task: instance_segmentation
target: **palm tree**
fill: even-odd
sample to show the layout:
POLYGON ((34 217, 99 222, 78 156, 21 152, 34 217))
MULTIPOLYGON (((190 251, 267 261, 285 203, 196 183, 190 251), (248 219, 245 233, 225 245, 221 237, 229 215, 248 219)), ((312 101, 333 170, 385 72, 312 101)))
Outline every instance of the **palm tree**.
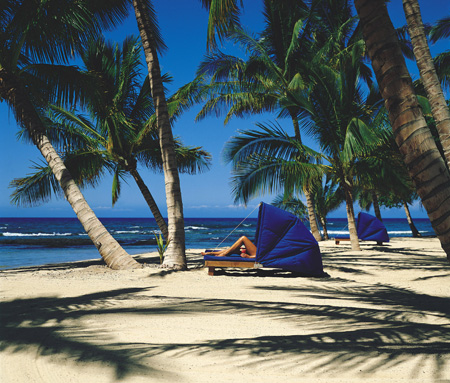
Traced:
POLYGON ((42 122, 41 110, 56 99, 66 102, 75 101, 76 97, 73 91, 77 86, 75 69, 49 64, 65 62, 76 52, 81 50, 88 36, 95 36, 101 28, 110 26, 125 16, 124 10, 119 8, 111 12, 108 5, 100 10, 88 2, 77 3, 52 0, 31 2, 4 0, 0 6, 0 100, 5 101, 13 112, 18 123, 27 130, 32 140, 51 168, 67 199, 87 233, 97 248, 107 265, 113 269, 136 268, 140 266, 131 256, 127 254, 107 231, 92 211, 57 152, 48 139, 46 130, 42 122))
POLYGON ((329 163, 333 173, 333 179, 340 187, 345 197, 349 230, 353 250, 360 250, 356 229, 353 206, 354 199, 352 194, 356 173, 356 165, 359 158, 367 154, 381 143, 385 137, 384 127, 373 122, 379 111, 379 106, 371 101, 374 97, 375 89, 365 96, 361 84, 361 69, 360 60, 364 48, 362 44, 357 43, 334 55, 335 64, 331 58, 332 67, 313 61, 314 68, 310 75, 312 84, 306 92, 304 98, 297 98, 303 116, 299 123, 308 126, 311 134, 316 139, 329 163), (379 129, 373 129, 379 125, 379 129))
MULTIPOLYGON (((314 74, 308 78, 308 72, 315 72, 310 64, 313 60, 316 67, 326 62, 330 65, 344 67, 341 62, 350 51, 353 55, 356 65, 349 66, 358 72, 358 78, 363 78, 370 84, 370 72, 362 60, 362 43, 358 35, 355 18, 351 16, 351 8, 348 1, 343 0, 338 2, 328 1, 313 3, 310 8, 301 7, 299 12, 293 11, 294 7, 286 7, 286 10, 294 15, 286 24, 291 29, 282 33, 270 25, 275 23, 283 29, 285 19, 278 17, 283 14, 281 4, 290 4, 290 1, 276 2, 266 2, 265 14, 269 25, 262 34, 261 41, 256 41, 243 32, 235 30, 231 35, 239 42, 243 44, 252 55, 246 62, 216 53, 203 63, 203 70, 209 70, 213 78, 221 80, 228 66, 228 72, 234 76, 234 82, 240 80, 241 89, 228 86, 235 94, 224 93, 207 102, 203 115, 210 110, 216 111, 222 104, 232 104, 227 119, 231 114, 240 115, 268 110, 281 109, 281 115, 290 117, 293 123, 296 139, 301 143, 298 119, 305 121, 310 115, 308 96, 303 90, 315 82, 321 83, 320 75, 314 74), (330 13, 339 17, 339 21, 329 17, 330 13), (319 59, 313 58, 312 51, 319 59)), ((304 185, 312 232, 315 228, 320 239, 308 185, 304 185)), ((350 100, 356 101, 353 94, 360 92, 355 78, 351 79, 341 79, 343 85, 348 80, 353 84, 347 89, 350 100)), ((340 110, 341 116, 334 115, 334 120, 342 122, 348 113, 344 107, 340 110)), ((349 190, 347 196, 349 219, 354 216, 349 190)), ((355 249, 359 248, 355 228, 352 232, 352 245, 355 249)), ((351 180, 344 180, 340 174, 342 182, 348 186, 351 180)), ((335 102, 328 97, 326 103, 335 102)), ((319 89, 322 83, 313 88, 319 89)), ((354 225, 350 223, 351 230, 354 225)))
MULTIPOLYGON (((166 240, 168 236, 167 226, 152 195, 137 169, 137 162, 157 171, 161 170, 161 154, 156 129, 152 125, 154 109, 147 78, 142 86, 139 85, 140 75, 140 50, 135 38, 127 38, 123 43, 121 48, 116 44, 107 43, 102 39, 91 41, 82 56, 86 68, 82 71, 88 78, 88 82, 91 86, 83 92, 89 100, 85 109, 90 113, 90 119, 59 107, 53 106, 48 122, 53 126, 51 138, 60 141, 59 145, 64 154, 65 162, 79 185, 87 182, 94 185, 107 168, 113 175, 112 201, 114 205, 120 194, 121 179, 125 173, 130 174, 137 184, 166 240)), ((208 167, 210 155, 199 148, 185 147, 175 140, 178 163, 180 172, 194 173, 208 167)), ((18 203, 38 200, 39 195, 26 195, 41 190, 45 191, 51 188, 33 185, 34 182, 50 182, 48 169, 40 168, 41 177, 36 173, 25 178, 14 180, 12 184, 17 188, 13 195, 13 200, 18 203)), ((169 101, 173 117, 190 104, 197 84, 190 84, 181 88, 169 101)), ((50 196, 45 195, 44 200, 50 196)))
POLYGON ((413 181, 435 231, 448 258, 450 258, 450 174, 427 126, 416 98, 410 77, 399 46, 397 37, 383 0, 354 0, 355 6, 359 15, 363 33, 367 48, 378 83, 387 108, 397 144, 413 181))
MULTIPOLYGON (((302 141, 297 118, 297 107, 292 101, 293 95, 302 84, 302 79, 299 73, 299 57, 308 54, 308 39, 299 39, 299 33, 305 34, 309 33, 309 23, 303 31, 303 19, 307 24, 312 13, 302 1, 285 0, 280 2, 264 1, 264 10, 266 26, 258 42, 242 30, 236 30, 230 36, 242 45, 251 55, 246 62, 235 57, 227 56, 218 51, 210 55, 200 66, 199 73, 209 75, 214 81, 213 88, 214 96, 207 102, 197 118, 202 118, 212 112, 219 112, 222 105, 229 108, 225 123, 229 121, 232 115, 241 116, 269 111, 280 110, 284 111, 284 117, 289 117, 292 121, 296 139, 301 145, 302 141), (302 40, 303 46, 298 42, 302 40)), ((308 186, 306 183, 302 189, 306 199, 311 232, 318 242, 322 239, 317 225, 317 221, 308 186)))
POLYGON ((417 0, 403 0, 403 6, 408 26, 409 33, 413 47, 422 82, 431 105, 431 111, 434 118, 446 161, 450 169, 450 111, 447 105, 434 64, 428 44, 421 15, 419 4, 417 0))
POLYGON ((312 190, 314 202, 315 209, 317 213, 318 218, 322 226, 324 239, 328 241, 329 237, 327 227, 327 218, 328 214, 334 211, 340 207, 345 200, 345 197, 343 193, 341 188, 335 183, 334 183, 330 177, 326 177, 324 182, 321 180, 315 184, 312 190))
POLYGON ((156 20, 156 15, 150 0, 133 0, 133 6, 141 38, 148 70, 151 91, 155 107, 165 180, 166 196, 168 216, 168 226, 170 243, 165 256, 163 266, 181 270, 186 268, 185 239, 183 205, 173 137, 161 73, 158 54, 164 47, 158 28, 156 20))
POLYGON ((266 125, 257 123, 258 130, 251 130, 243 131, 240 135, 232 137, 226 144, 224 150, 224 160, 233 164, 232 191, 236 202, 247 203, 249 199, 266 193, 283 193, 285 197, 298 194, 304 192, 304 184, 312 184, 314 180, 321 178, 326 167, 319 164, 322 156, 318 153, 300 144, 296 138, 290 136, 277 124, 266 125))

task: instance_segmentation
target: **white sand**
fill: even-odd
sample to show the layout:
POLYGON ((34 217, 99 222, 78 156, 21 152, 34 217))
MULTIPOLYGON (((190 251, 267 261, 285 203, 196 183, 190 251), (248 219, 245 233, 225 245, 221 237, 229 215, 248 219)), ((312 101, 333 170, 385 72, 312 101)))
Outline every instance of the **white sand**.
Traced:
MULTIPOLYGON (((111 271, 97 261, 0 271, 1 308, 0 383, 21 382, 84 382, 246 382, 450 382, 450 267, 437 239, 394 239, 389 245, 382 247, 362 243, 363 252, 351 252, 349 242, 337 246, 331 241, 321 243, 325 270, 331 278, 299 278, 283 272, 232 270, 209 277, 196 250, 188 251, 190 272, 169 272, 152 267, 131 271, 111 271)), ((158 263, 157 254, 144 261, 158 263)))

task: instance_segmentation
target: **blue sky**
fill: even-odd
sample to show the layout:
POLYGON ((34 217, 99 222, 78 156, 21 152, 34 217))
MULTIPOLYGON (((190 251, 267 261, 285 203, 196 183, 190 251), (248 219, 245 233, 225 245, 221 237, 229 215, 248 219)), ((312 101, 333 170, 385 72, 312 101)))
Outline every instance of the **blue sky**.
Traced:
MULTIPOLYGON (((222 117, 210 117, 199 122, 193 121, 200 107, 195 107, 180 118, 174 128, 174 134, 181 137, 186 145, 201 146, 213 155, 212 169, 201 175, 180 175, 185 217, 245 217, 259 201, 271 202, 272 196, 264 196, 251 201, 247 207, 235 205, 231 196, 230 179, 230 166, 223 162, 221 156, 224 143, 239 130, 254 128, 254 122, 266 122, 275 120, 273 116, 267 115, 244 119, 232 119, 228 125, 224 126, 222 117)), ((160 58, 162 71, 170 74, 175 80, 170 86, 171 92, 193 79, 198 64, 205 53, 206 37, 207 13, 197 0, 173 0, 169 1, 154 1, 162 33, 169 50, 160 58)), ((11 205, 9 197, 12 191, 8 186, 13 178, 23 176, 30 172, 31 161, 40 161, 41 155, 35 147, 16 140, 17 127, 13 115, 8 109, 6 103, 0 103, 0 120, 2 124, 2 139, 0 143, 0 158, 2 166, 0 170, 0 217, 71 217, 75 216, 70 206, 65 200, 55 199, 41 206, 32 208, 19 208, 11 205)), ((96 189, 87 189, 82 192, 90 205, 99 217, 150 217, 151 214, 137 187, 131 177, 123 186, 120 199, 113 208, 111 204, 111 178, 106 177, 96 189)), ((242 23, 249 31, 258 32, 263 28, 262 5, 261 0, 246 0, 242 23)), ((434 22, 450 13, 450 2, 446 0, 420 0, 424 22, 434 22)), ((150 189, 164 216, 166 211, 163 175, 140 169, 145 182, 150 189)), ((118 41, 131 34, 138 34, 135 18, 131 17, 114 31, 107 34, 108 38, 118 41)), ((393 0, 388 7, 395 27, 405 24, 401 0, 393 0)), ((384 217, 405 217, 402 210, 391 209, 382 213, 384 217)), ((425 211, 416 204, 412 209, 413 217, 426 217, 425 211)), ((432 55, 447 48, 448 41, 432 47, 432 55)), ((418 77, 417 70, 414 63, 408 62, 413 79, 418 77)), ((237 47, 227 45, 222 49, 228 53, 237 53, 237 47)), ((335 217, 346 217, 343 207, 331 216, 335 217)), ((279 120, 279 122, 289 133, 291 128, 288 121, 279 120)), ((315 145, 305 140, 307 145, 315 145)))

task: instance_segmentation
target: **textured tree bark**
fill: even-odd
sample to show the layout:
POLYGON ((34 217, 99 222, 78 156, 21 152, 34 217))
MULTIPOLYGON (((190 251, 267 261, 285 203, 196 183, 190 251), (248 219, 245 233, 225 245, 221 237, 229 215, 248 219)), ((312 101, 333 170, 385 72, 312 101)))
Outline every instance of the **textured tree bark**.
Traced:
POLYGON ((411 216, 410 213, 408 206, 406 202, 403 202, 403 204, 405 211, 407 219, 407 221, 412 232, 413 237, 421 237, 421 235, 420 233, 415 226, 411 216))
POLYGON ((323 236, 325 240, 329 240, 329 235, 328 235, 326 219, 321 218, 321 222, 323 229, 323 234, 324 232, 323 236))
POLYGON ((385 100, 385 105, 388 111, 396 142, 412 179, 434 229, 448 258, 450 259, 450 175, 445 162, 438 150, 428 127, 416 98, 412 84, 398 41, 397 35, 388 14, 384 0, 353 0, 358 13, 366 45, 379 86, 381 94, 385 100))
MULTIPOLYGON (((308 217, 310 225, 310 230, 314 237, 318 242, 322 240, 322 236, 318 227, 317 222, 314 206, 309 189, 307 184, 303 189, 304 194, 305 194, 307 210, 308 210, 308 217)), ((294 113, 291 113, 291 118, 293 123, 295 135, 296 140, 300 143, 302 143, 298 121, 294 113)))
POLYGON ((378 201, 378 197, 376 192, 374 191, 372 191, 372 198, 375 215, 381 222, 382 220, 379 204, 378 201))
POLYGON ((421 79, 429 100, 433 117, 436 123, 436 126, 443 149, 445 158, 448 166, 450 169, 450 111, 447 105, 435 68, 424 29, 419 4, 417 0, 403 0, 403 6, 408 26, 408 29, 421 79))
POLYGON ((345 194, 346 204, 346 208, 348 223, 348 227, 349 231, 352 250, 360 251, 361 250, 357 233, 356 227, 354 210, 353 205, 353 198, 351 192, 347 184, 342 185, 345 194))
POLYGON ((168 227, 170 242, 165 256, 163 266, 175 269, 186 269, 185 243, 185 236, 183 208, 180 183, 176 160, 173 136, 168 113, 167 104, 162 81, 158 57, 156 49, 155 38, 152 33, 151 22, 148 11, 145 4, 142 0, 133 0, 133 5, 148 68, 150 84, 156 112, 159 136, 165 180, 165 184, 168 218, 168 227))
POLYGON ((29 99, 26 94, 22 89, 19 81, 14 81, 14 77, 10 75, 2 68, 0 71, 0 99, 4 99, 13 109, 17 118, 29 132, 35 144, 44 157, 63 190, 65 197, 70 204, 89 237, 97 248, 105 263, 112 269, 124 269, 139 268, 142 266, 130 256, 109 233, 89 206, 75 182, 56 151, 44 133, 41 121, 29 99))
POLYGON ((137 184, 155 219, 157 224, 163 235, 167 242, 169 237, 167 224, 162 216, 160 211, 150 191, 142 179, 139 173, 136 169, 129 169, 130 173, 134 179, 137 184))
POLYGON ((308 191, 306 187, 305 187, 303 191, 306 199, 306 205, 307 207, 310 226, 311 232, 316 240, 318 242, 322 240, 322 237, 318 227, 315 213, 314 208, 314 206, 310 192, 308 191))

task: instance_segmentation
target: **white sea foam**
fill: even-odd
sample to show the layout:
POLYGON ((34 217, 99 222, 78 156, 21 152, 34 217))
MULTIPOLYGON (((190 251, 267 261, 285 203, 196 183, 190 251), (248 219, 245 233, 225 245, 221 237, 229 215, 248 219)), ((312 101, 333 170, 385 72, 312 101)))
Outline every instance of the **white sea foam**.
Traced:
POLYGON ((120 234, 136 234, 141 232, 139 230, 135 230, 129 231, 123 230, 125 231, 116 231, 113 233, 120 234))
MULTIPOLYGON (((406 234, 407 235, 411 235, 411 230, 407 230, 405 231, 388 231, 388 234, 397 235, 402 235, 406 234)), ((419 232, 424 233, 426 233, 426 231, 420 231, 419 229, 419 232)))
POLYGON ((31 237, 50 236, 69 236, 73 234, 71 233, 54 233, 56 232, 50 233, 19 233, 9 232, 5 232, 1 234, 4 236, 25 237, 31 237))
POLYGON ((206 227, 190 226, 185 227, 186 230, 208 230, 208 228, 206 227))
POLYGON ((331 235, 349 235, 349 232, 344 230, 328 230, 328 234, 331 235))

